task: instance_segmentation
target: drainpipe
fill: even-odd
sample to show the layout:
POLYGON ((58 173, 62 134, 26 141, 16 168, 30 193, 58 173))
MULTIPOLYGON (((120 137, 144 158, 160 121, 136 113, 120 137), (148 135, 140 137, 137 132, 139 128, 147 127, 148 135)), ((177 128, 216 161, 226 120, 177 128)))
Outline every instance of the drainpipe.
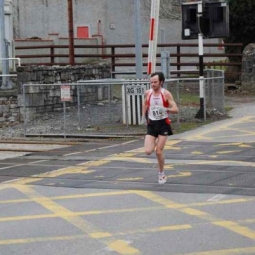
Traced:
POLYGON ((6 60, 2 60, 2 84, 1 88, 3 89, 8 87, 8 74, 7 64, 9 64, 7 60, 6 59, 7 57, 6 52, 6 48, 5 29, 5 19, 4 4, 4 0, 0 0, 0 30, 1 28, 0 34, 1 53, 0 58, 4 59, 6 60))
MULTIPOLYGON (((100 37, 101 39, 101 45, 104 45, 104 38, 102 34, 101 33, 101 20, 98 20, 97 34, 92 35, 92 37, 100 37)), ((104 49, 102 46, 101 55, 102 53, 102 58, 105 58, 103 57, 104 53, 104 49)))
POLYGON ((74 60, 74 37, 73 20, 73 5, 72 0, 68 0, 68 22, 69 40, 69 63, 70 65, 74 65, 75 61, 74 60))

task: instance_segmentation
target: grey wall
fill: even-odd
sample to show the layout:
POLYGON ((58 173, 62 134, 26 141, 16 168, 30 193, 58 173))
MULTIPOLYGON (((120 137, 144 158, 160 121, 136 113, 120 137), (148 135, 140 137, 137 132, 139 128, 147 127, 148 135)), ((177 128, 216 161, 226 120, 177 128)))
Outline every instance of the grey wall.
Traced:
MULTIPOLYGON (((133 43, 135 42, 134 33, 134 17, 133 6, 134 0, 73 0, 73 11, 75 34, 76 37, 76 27, 80 25, 88 25, 90 28, 91 35, 95 34, 102 33, 107 44, 116 44, 133 43), (99 20, 102 22, 99 24, 99 20)), ((59 33, 59 35, 64 37, 68 36, 68 15, 67 0, 12 0, 13 4, 15 20, 15 37, 18 38, 23 39, 37 36, 46 39, 49 33, 59 33)), ((160 20, 159 29, 164 27, 166 35, 166 43, 179 42, 181 39, 181 21, 160 20)), ((150 14, 149 12, 144 10, 142 5, 141 15, 142 19, 142 43, 148 43, 150 14)))

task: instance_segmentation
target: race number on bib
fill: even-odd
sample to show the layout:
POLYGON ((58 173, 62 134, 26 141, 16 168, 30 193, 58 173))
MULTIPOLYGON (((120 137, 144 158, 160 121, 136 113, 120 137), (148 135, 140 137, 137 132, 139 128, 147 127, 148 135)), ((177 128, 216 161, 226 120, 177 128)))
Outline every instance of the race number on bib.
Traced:
POLYGON ((153 117, 158 120, 161 119, 163 119, 167 117, 166 110, 161 106, 152 106, 150 110, 151 110, 153 117))

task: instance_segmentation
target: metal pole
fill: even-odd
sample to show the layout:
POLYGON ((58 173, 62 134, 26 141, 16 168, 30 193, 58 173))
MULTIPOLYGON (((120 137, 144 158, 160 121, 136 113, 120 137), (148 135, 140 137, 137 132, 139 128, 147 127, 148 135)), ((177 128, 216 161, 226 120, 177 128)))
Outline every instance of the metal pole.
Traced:
POLYGON ((5 53, 7 60, 5 61, 6 73, 7 74, 6 79, 7 89, 11 89, 13 87, 11 83, 9 73, 10 75, 9 60, 9 44, 10 44, 6 38, 5 41, 5 49, 6 49, 5 53))
MULTIPOLYGON (((5 19, 4 4, 4 0, 0 0, 0 35, 1 53, 1 57, 2 59, 6 59, 6 51, 5 34, 5 19)), ((7 60, 2 60, 2 74, 4 75, 2 78, 2 84, 1 88, 5 88, 8 86, 7 77, 6 75, 8 74, 7 71, 7 60)))
MULTIPOLYGON (((180 90, 179 82, 179 78, 177 81, 177 86, 176 84, 177 89, 176 93, 177 103, 178 107, 180 104, 180 95, 179 91, 180 93, 179 88, 180 90)), ((180 124, 180 113, 178 113, 177 116, 177 125, 179 128, 180 124)))
POLYGON ((74 65, 75 61, 74 60, 74 38, 73 21, 73 5, 72 0, 68 0, 68 22, 69 40, 69 63, 70 65, 74 65))
MULTIPOLYGON (((198 118, 204 119, 205 121, 205 114, 206 114, 204 110, 204 76, 203 71, 204 73, 203 55, 203 34, 201 33, 201 29, 199 28, 200 31, 198 35, 199 53, 199 82, 200 100, 200 108, 198 112, 195 117, 198 118)), ((203 12, 203 4, 204 3, 200 2, 198 4, 198 18, 199 20, 201 16, 202 18, 203 12)), ((199 25, 199 22, 198 23, 199 25)))
POLYGON ((126 112, 125 117, 126 124, 126 128, 128 128, 128 118, 129 120, 128 116, 129 118, 128 113, 128 109, 127 94, 127 87, 126 89, 127 84, 124 84, 124 88, 125 94, 124 92, 125 100, 125 108, 126 112))
POLYGON ((169 69, 170 63, 170 52, 166 51, 162 51, 161 54, 161 65, 162 71, 164 74, 166 79, 170 78, 170 69, 169 71, 170 67, 169 69))
POLYGON ((134 0, 134 9, 135 19, 134 17, 135 25, 134 23, 135 29, 135 43, 136 61, 136 78, 138 79, 142 79, 143 75, 143 66, 142 51, 142 47, 141 30, 142 32, 141 25, 141 15, 140 13, 141 9, 141 5, 140 0, 134 0))
POLYGON ((81 109, 80 96, 80 87, 81 86, 77 85, 77 94, 78 108, 78 130, 81 130, 81 111, 80 107, 81 109))
POLYGON ((112 100, 111 86, 110 83, 107 87, 108 93, 108 106, 109 118, 112 123, 112 106, 111 108, 112 104, 111 106, 112 100))
POLYGON ((23 101, 23 123, 24 135, 26 138, 26 128, 27 124, 26 111, 26 105, 25 94, 25 90, 26 86, 23 84, 22 83, 22 87, 23 101))
POLYGON ((64 133, 64 138, 66 138, 66 103, 64 100, 63 105, 63 128, 64 130, 63 129, 64 133))

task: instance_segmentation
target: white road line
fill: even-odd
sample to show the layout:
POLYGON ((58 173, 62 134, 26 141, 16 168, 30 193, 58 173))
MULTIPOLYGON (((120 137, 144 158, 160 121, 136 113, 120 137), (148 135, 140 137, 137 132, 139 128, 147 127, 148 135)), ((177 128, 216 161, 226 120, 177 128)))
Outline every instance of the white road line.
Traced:
POLYGON ((67 156, 79 154, 86 152, 90 152, 106 149, 116 147, 127 144, 137 141, 138 140, 131 140, 133 141, 129 141, 119 144, 111 145, 109 146, 101 147, 93 149, 87 150, 80 152, 76 152, 65 154, 62 156, 67 156))
POLYGON ((214 196, 206 201, 212 202, 215 201, 213 202, 218 201, 226 197, 226 195, 221 194, 217 194, 219 195, 214 196))

